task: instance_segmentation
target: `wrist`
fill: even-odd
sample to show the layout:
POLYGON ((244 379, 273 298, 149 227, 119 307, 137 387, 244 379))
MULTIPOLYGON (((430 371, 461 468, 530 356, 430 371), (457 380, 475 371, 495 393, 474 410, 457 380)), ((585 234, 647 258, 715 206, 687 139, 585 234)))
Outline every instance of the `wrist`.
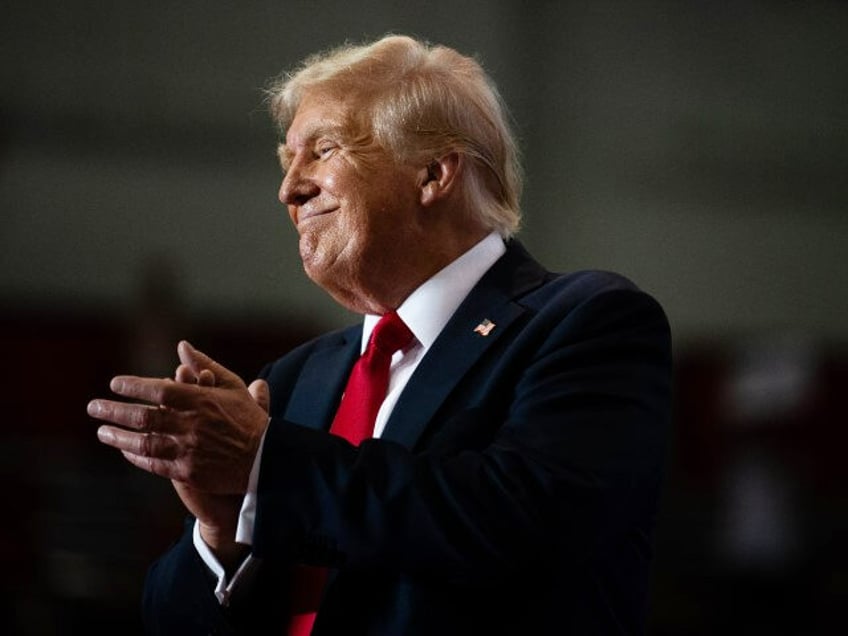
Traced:
POLYGON ((224 568, 228 575, 232 573, 250 552, 250 546, 235 541, 235 527, 211 525, 198 520, 200 536, 224 568))

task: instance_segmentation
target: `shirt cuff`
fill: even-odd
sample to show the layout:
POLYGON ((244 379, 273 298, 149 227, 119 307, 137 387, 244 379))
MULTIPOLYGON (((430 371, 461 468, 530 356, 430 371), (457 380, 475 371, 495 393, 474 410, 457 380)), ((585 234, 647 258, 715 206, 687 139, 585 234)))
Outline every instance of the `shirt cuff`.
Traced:
MULTIPOLYGON (((233 590, 246 571, 251 570, 254 560, 251 554, 247 556, 229 582, 225 570, 201 536, 199 522, 195 521, 193 529, 193 543, 200 557, 217 579, 214 593, 219 602, 224 606, 228 605, 233 590)), ((255 518, 259 472, 264 441, 267 430, 267 425, 259 445, 249 478, 248 486, 240 511, 235 540, 239 543, 251 546, 255 518)))
POLYGON ((267 425, 265 431, 262 436, 251 471, 247 488, 239 515, 235 538, 236 542, 251 546, 255 520, 257 500, 258 483, 262 453, 265 438, 268 429, 267 425))
POLYGON ((199 522, 195 521, 193 532, 193 543, 201 558, 217 579, 214 593, 217 599, 222 606, 228 605, 234 588, 245 573, 252 567, 254 559, 250 554, 242 563, 231 579, 228 582, 225 570, 211 550, 203 540, 200 531, 199 522))

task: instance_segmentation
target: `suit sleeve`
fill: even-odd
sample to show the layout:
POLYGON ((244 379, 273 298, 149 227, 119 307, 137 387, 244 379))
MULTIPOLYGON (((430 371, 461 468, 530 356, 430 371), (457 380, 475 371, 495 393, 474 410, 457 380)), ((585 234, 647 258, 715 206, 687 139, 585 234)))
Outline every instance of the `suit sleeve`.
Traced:
POLYGON ((285 605, 279 602, 287 594, 288 578, 284 576, 287 568, 266 564, 250 575, 242 588, 238 588, 230 606, 222 606, 214 594, 214 578, 195 549, 192 539, 193 517, 187 517, 183 534, 173 546, 151 565, 146 576, 142 604, 142 614, 145 635, 156 636, 222 635, 278 633, 273 626, 285 624, 285 605))
POLYGON ((254 552, 260 556, 324 565, 397 570, 414 575, 433 575, 456 581, 489 579, 563 560, 577 564, 639 532, 649 532, 662 470, 670 396, 670 336, 665 314, 650 296, 628 288, 591 295, 578 303, 560 297, 527 309, 526 318, 504 344, 491 352, 483 373, 472 372, 433 425, 434 435, 424 448, 410 449, 387 440, 369 440, 356 449, 338 437, 274 419, 267 435, 260 476, 254 552))

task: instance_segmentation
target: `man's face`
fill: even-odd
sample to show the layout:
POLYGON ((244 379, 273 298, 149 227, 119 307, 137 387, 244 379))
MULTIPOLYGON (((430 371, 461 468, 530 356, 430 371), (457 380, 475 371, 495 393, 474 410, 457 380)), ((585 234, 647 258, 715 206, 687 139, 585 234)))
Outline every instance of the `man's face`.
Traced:
POLYGON ((408 266, 417 241, 426 240, 418 220, 420 212, 419 189, 421 172, 410 166, 400 165, 384 150, 361 135, 356 139, 349 128, 345 105, 337 100, 316 95, 305 98, 298 109, 279 152, 284 175, 279 194, 300 236, 300 253, 307 275, 346 307, 357 312, 381 313, 404 299, 393 297, 412 290, 397 289, 405 284, 404 268, 408 266))

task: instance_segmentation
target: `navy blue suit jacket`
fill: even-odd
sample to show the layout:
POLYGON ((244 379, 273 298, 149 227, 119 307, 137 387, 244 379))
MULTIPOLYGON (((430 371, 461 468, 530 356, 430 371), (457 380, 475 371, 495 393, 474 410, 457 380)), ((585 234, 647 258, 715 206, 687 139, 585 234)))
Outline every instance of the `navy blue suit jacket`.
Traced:
POLYGON ((397 403, 381 438, 363 442, 358 449, 327 432, 349 371, 360 349, 361 326, 335 332, 306 343, 268 366, 262 373, 271 386, 271 420, 263 452, 253 553, 262 565, 228 609, 220 607, 188 533, 149 570, 144 597, 144 614, 150 633, 282 633, 290 563, 328 565, 332 572, 315 625, 315 634, 640 634, 644 627, 653 528, 664 461, 670 405, 671 350, 668 323, 657 302, 618 274, 594 271, 557 275, 546 271, 513 240, 506 253, 471 291, 419 365, 397 403), (474 331, 484 318, 495 324, 488 336, 474 331))

